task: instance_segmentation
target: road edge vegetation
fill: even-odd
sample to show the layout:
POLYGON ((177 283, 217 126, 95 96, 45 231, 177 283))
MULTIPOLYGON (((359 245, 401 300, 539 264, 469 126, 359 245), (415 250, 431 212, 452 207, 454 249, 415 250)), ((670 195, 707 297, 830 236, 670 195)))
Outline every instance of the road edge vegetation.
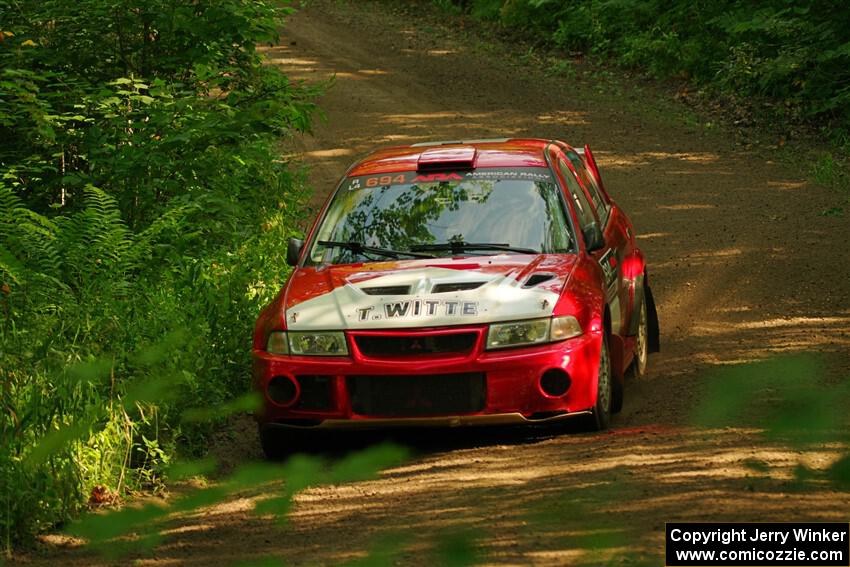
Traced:
POLYGON ((760 3, 758 7, 735 0, 711 3, 663 2, 636 0, 583 0, 567 3, 551 0, 417 0, 431 4, 442 11, 475 23, 503 38, 526 43, 530 49, 560 53, 567 68, 570 60, 591 61, 602 68, 615 66, 640 75, 673 92, 676 99, 697 112, 718 119, 731 129, 742 129, 764 139, 774 139, 779 158, 798 165, 803 154, 810 165, 805 172, 811 179, 840 193, 840 205, 820 212, 826 215, 843 215, 850 207, 850 35, 850 8, 837 1, 817 7, 779 0, 760 3))
POLYGON ((82 509, 161 487, 163 471, 174 458, 201 453, 213 419, 198 419, 198 408, 248 408, 252 400, 240 398, 248 384, 250 336, 257 311, 276 293, 285 275, 283 246, 296 225, 306 191, 298 165, 279 162, 280 138, 309 130, 317 89, 290 82, 276 67, 266 64, 258 46, 271 44, 290 9, 273 0, 78 0, 0 0, 0 361, 0 550, 29 543, 35 534, 68 521, 82 509))

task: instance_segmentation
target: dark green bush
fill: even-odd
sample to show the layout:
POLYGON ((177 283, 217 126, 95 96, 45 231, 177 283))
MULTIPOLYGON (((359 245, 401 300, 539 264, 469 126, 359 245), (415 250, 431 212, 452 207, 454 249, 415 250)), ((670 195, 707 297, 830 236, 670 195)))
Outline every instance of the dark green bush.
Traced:
POLYGON ((276 149, 281 136, 310 127, 314 92, 291 82, 275 68, 264 64, 256 45, 273 40, 285 11, 273 0, 0 0, 0 325, 0 531, 6 548, 66 518, 83 506, 95 484, 115 493, 158 485, 160 472, 177 451, 196 452, 208 426, 180 419, 186 409, 215 406, 247 390, 251 328, 259 308, 276 291, 285 273, 282 257, 305 194, 298 171, 279 161, 276 149))

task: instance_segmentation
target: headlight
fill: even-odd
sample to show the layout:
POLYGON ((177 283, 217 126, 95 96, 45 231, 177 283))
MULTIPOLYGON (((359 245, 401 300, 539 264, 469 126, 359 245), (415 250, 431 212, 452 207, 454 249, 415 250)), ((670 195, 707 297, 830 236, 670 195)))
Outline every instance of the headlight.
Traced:
POLYGON ((340 332, 310 332, 306 331, 302 332, 291 331, 288 333, 291 354, 298 355, 333 356, 344 356, 348 354, 348 350, 344 333, 340 332))
POLYGON ((550 318, 508 323, 491 324, 488 333, 487 348, 492 349, 513 346, 543 343, 548 341, 549 334, 550 318))
POLYGON ((289 354, 289 346, 286 332, 276 331, 270 333, 267 342, 267 352, 274 354, 289 354))
POLYGON ((577 320, 571 316, 565 316, 506 323, 490 324, 487 340, 487 349, 496 349, 516 346, 540 344, 563 340, 581 335, 581 328, 577 320))

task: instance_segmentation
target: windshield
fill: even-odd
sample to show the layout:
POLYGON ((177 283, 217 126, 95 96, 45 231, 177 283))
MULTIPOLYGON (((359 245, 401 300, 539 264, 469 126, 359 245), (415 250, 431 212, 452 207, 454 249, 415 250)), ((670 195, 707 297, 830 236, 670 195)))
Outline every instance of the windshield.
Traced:
POLYGON ((464 243, 460 255, 471 255, 519 252, 565 253, 573 251, 573 240, 557 187, 548 168, 488 168, 468 172, 421 174, 409 172, 348 178, 333 199, 318 231, 309 258, 312 263, 351 263, 383 258, 362 247, 381 248, 393 251, 409 251, 429 245, 428 254, 436 256, 459 255, 460 246, 451 247, 450 243, 464 243), (504 246, 505 250, 495 251, 491 245, 504 246))

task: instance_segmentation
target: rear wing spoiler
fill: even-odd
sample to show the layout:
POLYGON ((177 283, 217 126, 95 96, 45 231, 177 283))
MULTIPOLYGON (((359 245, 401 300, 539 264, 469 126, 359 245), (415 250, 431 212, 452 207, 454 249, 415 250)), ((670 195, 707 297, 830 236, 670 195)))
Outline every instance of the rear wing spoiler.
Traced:
POLYGON ((582 148, 575 148, 576 153, 580 155, 582 159, 585 163, 588 169, 594 177, 600 188, 607 194, 595 159, 593 153, 590 148, 586 143, 582 148))

